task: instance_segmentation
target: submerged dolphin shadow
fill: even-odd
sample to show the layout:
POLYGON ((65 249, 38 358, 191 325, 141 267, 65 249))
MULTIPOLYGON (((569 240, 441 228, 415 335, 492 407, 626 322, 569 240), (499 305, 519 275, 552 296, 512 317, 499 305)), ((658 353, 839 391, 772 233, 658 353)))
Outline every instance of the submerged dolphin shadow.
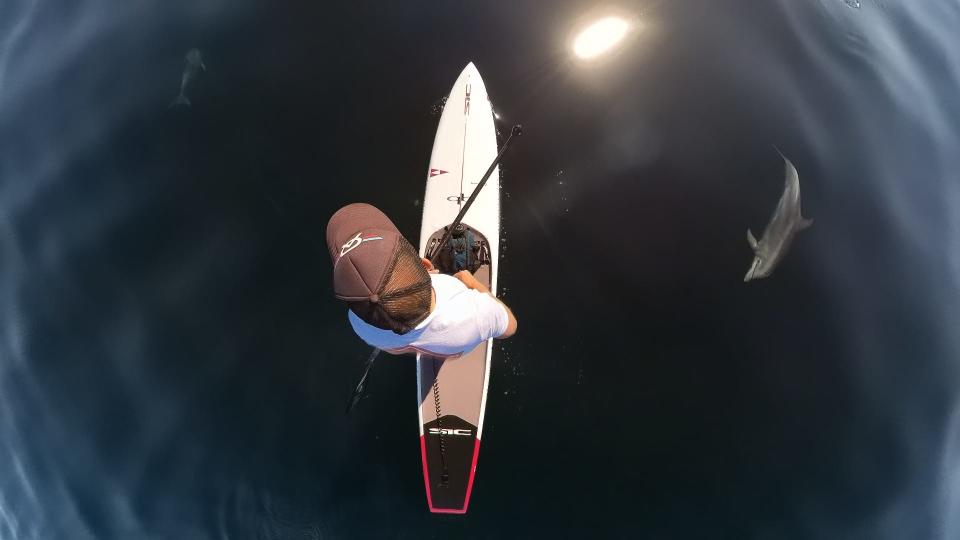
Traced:
POLYGON ((777 149, 785 163, 785 181, 784 190, 770 221, 759 240, 755 238, 751 230, 747 229, 747 240, 754 253, 754 259, 744 278, 744 282, 769 276, 786 254, 796 234, 812 225, 813 220, 804 218, 801 214, 801 199, 798 173, 792 162, 777 149))

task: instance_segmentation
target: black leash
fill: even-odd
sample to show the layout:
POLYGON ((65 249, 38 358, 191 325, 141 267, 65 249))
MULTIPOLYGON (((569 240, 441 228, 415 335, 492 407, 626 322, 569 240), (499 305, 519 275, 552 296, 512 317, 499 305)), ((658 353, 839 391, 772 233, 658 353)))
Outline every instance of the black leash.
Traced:
POLYGON ((440 487, 448 487, 449 477, 448 469, 445 457, 444 430, 441 418, 441 410, 439 388, 438 379, 439 381, 439 371, 437 366, 438 360, 435 356, 432 359, 434 377, 433 388, 437 427, 439 434, 439 444, 441 463, 440 487))

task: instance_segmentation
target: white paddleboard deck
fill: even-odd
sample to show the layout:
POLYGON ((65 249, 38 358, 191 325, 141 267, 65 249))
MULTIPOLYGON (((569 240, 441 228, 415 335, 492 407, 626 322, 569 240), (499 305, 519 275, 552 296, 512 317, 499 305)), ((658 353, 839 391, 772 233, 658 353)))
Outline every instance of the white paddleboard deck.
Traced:
MULTIPOLYGON (((466 513, 477 465, 492 355, 492 339, 459 358, 448 360, 418 354, 418 408, 422 461, 428 505, 432 513, 466 513)), ((471 62, 461 73, 448 96, 438 127, 431 156, 424 199, 419 251, 423 257, 455 218, 497 155, 496 134, 492 108, 482 78, 471 62)), ((497 167, 461 222, 470 228, 475 240, 488 250, 487 261, 474 271, 474 276, 496 294, 500 229, 500 181, 497 167)))

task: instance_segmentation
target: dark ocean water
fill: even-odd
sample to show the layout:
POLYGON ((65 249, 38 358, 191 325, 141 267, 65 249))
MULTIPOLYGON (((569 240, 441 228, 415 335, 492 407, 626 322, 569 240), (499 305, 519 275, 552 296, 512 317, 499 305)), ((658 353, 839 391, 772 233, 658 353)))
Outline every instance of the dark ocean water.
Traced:
POLYGON ((579 21, 599 13, 589 1, 427 2, 80 1, 0 1, 0 539, 490 538, 807 539, 960 539, 960 204, 960 5, 954 0, 726 0, 619 4, 642 23, 618 55, 592 66, 572 60, 567 40, 579 21), (441 100, 468 60, 482 72, 505 132, 516 121, 527 129, 504 163, 502 295, 519 316, 520 332, 495 351, 482 454, 468 515, 436 516, 427 511, 420 465, 412 358, 382 357, 375 368, 368 398, 348 417, 342 409, 369 350, 349 331, 344 308, 333 300, 322 232, 331 213, 350 201, 379 205, 415 242, 426 169, 441 100), (782 187, 783 168, 774 144, 799 168, 805 214, 815 220, 771 278, 744 284, 751 255, 744 230, 762 231, 782 187), (178 90, 185 52, 200 48, 208 69, 188 91, 193 107, 167 109, 178 90))

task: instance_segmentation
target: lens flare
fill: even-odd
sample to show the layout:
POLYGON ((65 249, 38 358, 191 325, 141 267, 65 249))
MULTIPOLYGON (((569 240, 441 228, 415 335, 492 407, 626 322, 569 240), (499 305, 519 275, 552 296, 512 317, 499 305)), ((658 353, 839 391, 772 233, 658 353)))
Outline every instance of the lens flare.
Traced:
POLYGON ((608 17, 595 22, 581 31, 574 41, 573 46, 574 54, 583 59, 592 59, 612 49, 625 37, 630 28, 627 21, 618 17, 608 17))

